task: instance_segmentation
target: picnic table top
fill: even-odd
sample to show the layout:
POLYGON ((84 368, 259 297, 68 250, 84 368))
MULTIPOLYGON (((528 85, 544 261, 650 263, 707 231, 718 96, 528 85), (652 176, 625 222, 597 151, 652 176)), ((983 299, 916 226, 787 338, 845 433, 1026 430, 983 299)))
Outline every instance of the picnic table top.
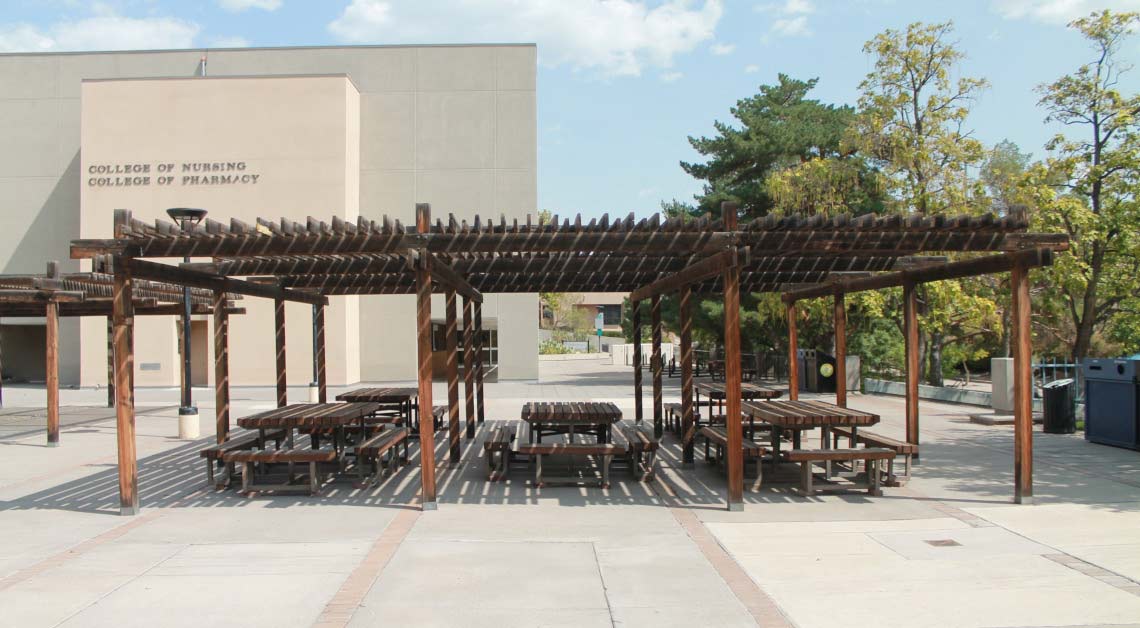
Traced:
MULTIPOLYGON (((782 394, 781 390, 764 386, 749 382, 741 382, 741 394, 743 399, 773 399, 778 397, 782 394)), ((711 397, 721 397, 725 396, 726 382, 718 382, 706 381, 696 383, 695 387, 698 391, 702 391, 711 397)))
POLYGON ((615 423, 621 419, 622 413, 615 403, 608 402, 528 402, 522 407, 521 419, 529 423, 556 424, 566 425, 615 423))
POLYGON ((418 388, 412 387, 367 387, 355 389, 340 394, 335 398, 339 401, 352 402, 369 402, 392 403, 407 401, 418 396, 418 388))
POLYGON ((374 412, 380 407, 378 403, 370 402, 358 402, 356 403, 294 404, 261 412, 237 419, 238 425, 248 429, 285 428, 325 428, 349 425, 374 412))
POLYGON ((772 400, 760 402, 742 401, 742 412, 756 419, 784 428, 805 428, 840 426, 851 426, 862 427, 876 424, 881 419, 878 415, 848 408, 844 408, 826 402, 811 400, 772 400))

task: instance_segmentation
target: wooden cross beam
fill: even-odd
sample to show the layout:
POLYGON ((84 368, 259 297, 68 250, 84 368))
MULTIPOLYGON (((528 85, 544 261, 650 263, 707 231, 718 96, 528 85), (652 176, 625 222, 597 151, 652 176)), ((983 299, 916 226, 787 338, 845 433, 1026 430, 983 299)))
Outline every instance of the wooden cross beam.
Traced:
POLYGON ((682 288, 723 274, 726 269, 739 266, 739 258, 736 248, 731 248, 697 262, 669 276, 661 278, 643 287, 633 291, 630 295, 631 301, 640 301, 678 291, 682 288))
POLYGON ((211 289, 221 292, 319 305, 327 304, 327 298, 321 295, 280 288, 274 285, 262 284, 219 276, 169 265, 131 258, 122 258, 121 262, 134 278, 147 279, 167 283, 200 288, 211 289))

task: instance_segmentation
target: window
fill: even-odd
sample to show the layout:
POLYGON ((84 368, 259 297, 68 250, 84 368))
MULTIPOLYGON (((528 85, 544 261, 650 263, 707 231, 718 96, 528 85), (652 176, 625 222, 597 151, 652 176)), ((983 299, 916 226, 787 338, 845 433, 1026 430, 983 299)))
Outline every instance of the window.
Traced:
MULTIPOLYGON (((485 367, 498 365, 497 329, 484 329, 482 333, 483 337, 483 361, 485 367)), ((432 323, 432 352, 441 352, 446 350, 446 344, 445 323, 432 323)), ((458 329, 457 346, 460 356, 460 360, 462 363, 463 340, 462 329, 458 329)))
POLYGON ((617 325, 621 325, 622 313, 622 307, 619 303, 614 305, 603 305, 603 322, 605 326, 617 325))

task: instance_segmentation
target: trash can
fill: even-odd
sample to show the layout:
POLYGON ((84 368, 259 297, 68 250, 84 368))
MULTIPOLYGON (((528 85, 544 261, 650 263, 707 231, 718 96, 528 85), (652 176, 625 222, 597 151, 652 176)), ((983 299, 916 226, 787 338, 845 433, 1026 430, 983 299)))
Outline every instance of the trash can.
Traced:
POLYGON ((1043 406, 1044 412, 1043 431, 1052 434, 1073 434, 1076 429, 1075 402, 1075 384, 1073 379, 1063 379, 1051 382, 1043 386, 1043 406))
POLYGON ((816 371, 816 387, 814 392, 827 393, 832 393, 836 392, 836 361, 834 356, 821 352, 817 352, 816 371))
POLYGON ((1140 450, 1140 367, 1140 361, 1123 359, 1099 358, 1086 358, 1082 365, 1085 379, 1085 438, 1091 442, 1140 450))

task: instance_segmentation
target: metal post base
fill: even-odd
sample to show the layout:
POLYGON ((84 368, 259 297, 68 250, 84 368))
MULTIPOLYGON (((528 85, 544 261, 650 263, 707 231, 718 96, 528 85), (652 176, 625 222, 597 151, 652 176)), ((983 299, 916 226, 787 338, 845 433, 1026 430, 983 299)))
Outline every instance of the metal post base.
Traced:
POLYGON ((1032 495, 1027 496, 1015 496, 1014 503, 1022 505, 1032 505, 1034 500, 1032 495))
POLYGON ((51 440, 47 441, 47 446, 50 447, 58 447, 60 443, 58 442, 60 441, 49 441, 51 440))
POLYGON ((134 516, 138 515, 139 511, 139 506, 120 506, 120 516, 134 516))
POLYGON ((309 403, 319 403, 319 387, 314 384, 310 384, 309 389, 309 403))
POLYGON ((744 507, 743 503, 729 502, 727 510, 731 512, 744 512, 744 507))
POLYGON ((423 511, 433 511, 438 510, 438 503, 434 501, 428 502, 423 502, 421 506, 423 511))

